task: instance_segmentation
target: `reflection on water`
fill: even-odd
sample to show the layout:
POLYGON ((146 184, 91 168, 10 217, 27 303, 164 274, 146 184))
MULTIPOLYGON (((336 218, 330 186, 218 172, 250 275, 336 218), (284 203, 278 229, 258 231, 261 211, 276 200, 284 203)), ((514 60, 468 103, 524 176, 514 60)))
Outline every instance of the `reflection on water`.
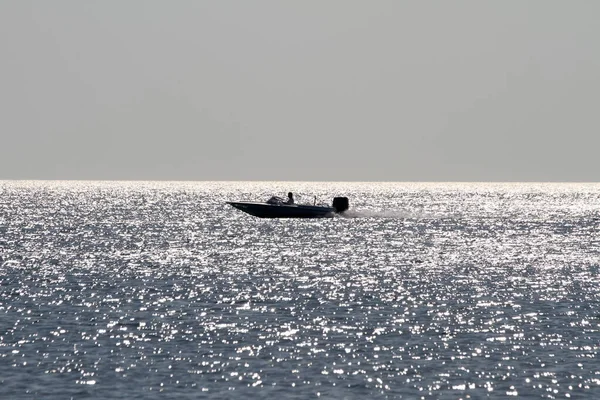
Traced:
POLYGON ((7 398, 152 398, 197 398, 203 395, 218 398, 268 397, 383 398, 579 397, 594 398, 600 395, 599 329, 600 311, 598 212, 600 185, 513 184, 507 185, 328 183, 221 183, 0 182, 0 383, 7 398), (348 217, 319 220, 262 220, 225 206, 224 200, 258 200, 289 191, 314 194, 323 203, 338 195, 349 195, 352 211, 348 217))

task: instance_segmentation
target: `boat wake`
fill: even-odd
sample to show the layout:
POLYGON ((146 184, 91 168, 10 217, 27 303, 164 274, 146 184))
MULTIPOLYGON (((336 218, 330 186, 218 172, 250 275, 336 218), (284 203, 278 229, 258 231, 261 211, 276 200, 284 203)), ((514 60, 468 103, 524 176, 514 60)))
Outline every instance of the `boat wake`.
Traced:
POLYGON ((343 218, 367 218, 390 219, 433 219, 456 218, 459 216, 455 215, 446 215, 431 213, 400 210, 350 210, 338 215, 343 218))

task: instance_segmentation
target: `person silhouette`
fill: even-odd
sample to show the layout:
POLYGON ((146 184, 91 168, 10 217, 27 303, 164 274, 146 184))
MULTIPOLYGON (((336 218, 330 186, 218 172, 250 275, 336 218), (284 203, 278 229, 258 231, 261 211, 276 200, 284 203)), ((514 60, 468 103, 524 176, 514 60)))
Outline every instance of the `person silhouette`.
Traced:
POLYGON ((288 193, 288 199, 283 203, 289 205, 293 205, 294 203, 293 193, 291 192, 288 193))

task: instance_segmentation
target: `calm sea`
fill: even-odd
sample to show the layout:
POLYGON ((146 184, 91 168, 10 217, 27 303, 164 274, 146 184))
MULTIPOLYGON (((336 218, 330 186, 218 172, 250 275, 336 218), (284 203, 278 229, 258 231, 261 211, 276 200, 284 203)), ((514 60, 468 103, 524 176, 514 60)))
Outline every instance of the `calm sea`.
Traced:
POLYGON ((183 399, 314 398, 351 399, 402 398, 406 399, 527 398, 600 398, 600 184, 479 184, 215 182, 189 183, 167 182, 0 182, 0 399, 183 399), (265 200, 272 195, 282 196, 293 190, 298 201, 330 203, 334 196, 347 195, 352 205, 349 216, 318 220, 271 220, 254 218, 225 204, 226 200, 265 200))

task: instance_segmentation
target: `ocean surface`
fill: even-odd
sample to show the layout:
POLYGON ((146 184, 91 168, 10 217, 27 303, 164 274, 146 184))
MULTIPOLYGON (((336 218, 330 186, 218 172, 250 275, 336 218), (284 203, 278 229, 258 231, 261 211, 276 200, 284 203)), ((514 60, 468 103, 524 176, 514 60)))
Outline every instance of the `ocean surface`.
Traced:
POLYGON ((308 398, 361 399, 600 398, 600 184, 541 184, 214 182, 52 182, 0 181, 0 399, 189 399, 308 398), (346 217, 316 220, 271 220, 254 218, 225 204, 227 200, 266 200, 272 195, 284 196, 292 190, 298 201, 330 203, 333 196, 348 195, 351 209, 346 217))

